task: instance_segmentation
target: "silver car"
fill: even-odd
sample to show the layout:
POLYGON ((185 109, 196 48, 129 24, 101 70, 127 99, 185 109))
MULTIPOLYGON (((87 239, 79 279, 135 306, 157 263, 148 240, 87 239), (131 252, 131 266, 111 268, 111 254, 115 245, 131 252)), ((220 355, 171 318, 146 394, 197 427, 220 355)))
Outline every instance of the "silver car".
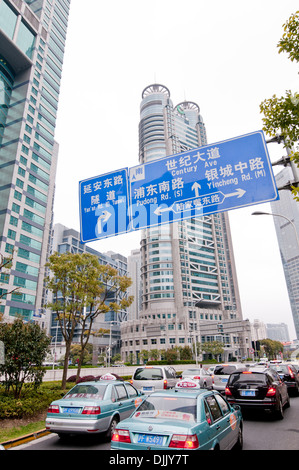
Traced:
POLYGON ((191 368, 183 371, 182 376, 183 379, 188 378, 190 378, 194 380, 199 384, 201 389, 202 388, 213 389, 213 377, 203 368, 191 368))
POLYGON ((215 367, 213 377, 214 382, 213 387, 216 390, 224 394, 225 392, 226 385, 230 376, 230 374, 234 372, 241 367, 245 367, 240 364, 220 364, 215 367))
POLYGON ((130 383, 113 379, 77 383, 62 399, 53 401, 49 407, 46 420, 46 429, 51 432, 56 433, 61 437, 73 434, 87 434, 106 433, 107 438, 110 438, 117 423, 121 420, 129 417, 142 400, 141 392, 137 391, 130 383))
POLYGON ((140 390, 145 393, 150 393, 156 390, 160 390, 174 388, 176 384, 178 379, 174 368, 170 366, 158 366, 155 365, 151 366, 141 366, 136 369, 132 377, 132 381, 131 382, 136 389, 140 390))

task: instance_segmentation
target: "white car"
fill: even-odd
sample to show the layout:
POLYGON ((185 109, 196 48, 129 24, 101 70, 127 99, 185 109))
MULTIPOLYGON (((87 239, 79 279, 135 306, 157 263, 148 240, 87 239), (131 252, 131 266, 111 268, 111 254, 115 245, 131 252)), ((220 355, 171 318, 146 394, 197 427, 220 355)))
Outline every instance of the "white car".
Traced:
POLYGON ((241 367, 244 368, 244 365, 240 364, 232 363, 228 363, 230 364, 220 364, 215 367, 214 371, 214 375, 213 377, 214 381, 213 388, 219 392, 224 394, 227 382, 231 373, 235 371, 241 367))
POLYGON ((199 384, 201 389, 202 388, 213 389, 213 377, 203 368, 191 368, 183 371, 182 375, 182 379, 190 378, 195 381, 199 384))
POLYGON ((152 366, 141 366, 136 369, 132 377, 131 384, 136 388, 141 391, 145 393, 151 393, 157 390, 174 388, 178 380, 176 374, 176 372, 174 368, 170 366, 162 366, 154 365, 152 366))

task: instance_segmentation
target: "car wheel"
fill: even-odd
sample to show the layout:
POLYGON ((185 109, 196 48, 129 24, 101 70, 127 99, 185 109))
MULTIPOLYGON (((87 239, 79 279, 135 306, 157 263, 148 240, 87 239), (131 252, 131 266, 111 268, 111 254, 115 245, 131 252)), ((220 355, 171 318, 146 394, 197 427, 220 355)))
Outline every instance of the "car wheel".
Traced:
POLYGON ((236 443, 233 448, 235 450, 242 450, 243 446, 243 430, 241 425, 239 428, 238 437, 238 439, 236 443))
POLYGON ((109 440, 111 440, 113 433, 119 421, 117 417, 113 417, 110 424, 105 437, 109 440))
POLYGON ((281 397, 279 397, 278 409, 275 411, 275 415, 277 419, 283 419, 284 417, 284 413, 282 401, 281 397))

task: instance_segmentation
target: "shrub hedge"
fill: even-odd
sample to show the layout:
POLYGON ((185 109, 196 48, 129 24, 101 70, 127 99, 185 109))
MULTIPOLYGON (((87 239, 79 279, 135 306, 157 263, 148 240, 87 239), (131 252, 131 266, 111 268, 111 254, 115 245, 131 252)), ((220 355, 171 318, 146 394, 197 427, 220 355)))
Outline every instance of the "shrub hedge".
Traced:
MULTIPOLYGON (((21 398, 15 399, 12 394, 4 391, 3 387, 0 387, 0 419, 19 419, 32 417, 46 410, 51 402, 62 397, 67 392, 60 389, 60 384, 50 382, 41 385, 41 386, 38 390, 24 391, 21 398)), ((1 427, 1 420, 0 425, 1 427)))

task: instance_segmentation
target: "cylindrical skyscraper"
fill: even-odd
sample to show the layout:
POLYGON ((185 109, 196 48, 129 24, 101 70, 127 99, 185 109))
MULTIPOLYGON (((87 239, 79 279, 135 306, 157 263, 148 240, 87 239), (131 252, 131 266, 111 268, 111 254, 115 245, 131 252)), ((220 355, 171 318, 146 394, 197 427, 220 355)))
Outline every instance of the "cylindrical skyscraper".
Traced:
MULTIPOLYGON (((139 314, 140 325, 135 324, 139 331, 144 332, 144 339, 139 339, 134 351, 126 348, 126 354, 139 354, 140 350, 153 348, 166 349, 175 345, 179 346, 190 345, 191 341, 204 342, 215 340, 221 341, 225 348, 225 360, 234 357, 242 357, 247 354, 249 327, 243 322, 236 275, 228 216, 226 212, 154 227, 143 231, 141 243, 141 277, 143 289, 142 310, 139 314)), ((140 111, 139 138, 139 162, 145 163, 207 144, 206 130, 198 104, 187 100, 173 107, 168 88, 159 84, 153 84, 143 90, 140 111)), ((126 341, 124 325, 124 344, 130 345, 130 341, 126 341)))

